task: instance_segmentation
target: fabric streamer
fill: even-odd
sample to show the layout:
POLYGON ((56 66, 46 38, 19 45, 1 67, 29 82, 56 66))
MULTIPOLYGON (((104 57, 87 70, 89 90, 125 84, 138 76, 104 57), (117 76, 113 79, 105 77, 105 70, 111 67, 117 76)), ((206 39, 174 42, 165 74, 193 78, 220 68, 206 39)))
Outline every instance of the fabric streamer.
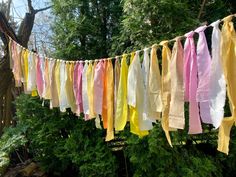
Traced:
POLYGON ((139 52, 134 52, 136 53, 132 53, 130 62, 131 62, 128 73, 128 80, 127 87, 128 93, 127 97, 130 113, 130 124, 131 132, 138 135, 140 137, 142 137, 149 134, 148 130, 152 129, 152 125, 151 121, 147 120, 143 120, 143 95, 144 91, 141 71, 141 67, 139 59, 139 52))
POLYGON ((227 93, 231 110, 232 116, 228 117, 225 117, 222 122, 219 129, 218 140, 218 150, 226 154, 228 154, 229 150, 230 132, 232 127, 236 120, 236 110, 235 112, 236 106, 236 91, 235 93, 236 87, 236 76, 235 78, 236 72, 236 62, 235 58, 236 58, 235 48, 236 46, 235 41, 236 35, 233 22, 231 21, 233 16, 229 16, 223 19, 224 23, 222 27, 221 49, 221 56, 223 65, 223 69, 226 81, 227 87, 227 93))
POLYGON ((201 121, 200 120, 199 109, 198 104, 196 100, 197 84, 198 83, 197 76, 197 60, 195 50, 194 40, 193 38, 194 32, 192 31, 186 34, 185 33, 186 40, 184 46, 184 58, 185 64, 184 62, 185 76, 185 101, 189 101, 189 134, 195 134, 202 133, 201 121))
POLYGON ((127 59, 127 55, 123 55, 122 57, 121 64, 120 78, 117 95, 117 100, 115 118, 115 130, 118 131, 122 131, 124 128, 127 122, 128 114, 127 94, 127 83, 128 71, 128 67, 126 59, 127 59))
POLYGON ((171 90, 170 73, 171 54, 171 51, 168 46, 168 41, 163 41, 159 44, 163 46, 162 53, 162 101, 163 105, 162 116, 161 124, 166 136, 167 140, 171 147, 172 147, 171 138, 170 139, 169 128, 169 111, 171 95, 170 90, 171 90))
POLYGON ((83 66, 82 62, 78 62, 75 64, 74 71, 74 78, 73 87, 76 103, 76 114, 79 116, 82 112, 83 114, 83 109, 82 92, 82 80, 83 66))
POLYGON ((183 76, 184 70, 184 57, 183 59, 184 52, 180 39, 180 37, 177 37, 172 50, 172 55, 170 67, 171 88, 171 98, 169 114, 169 127, 179 129, 184 129, 185 125, 184 108, 184 80, 183 76))
POLYGON ((197 90, 196 97, 197 102, 199 102, 201 119, 203 123, 212 124, 212 120, 210 115, 209 100, 209 89, 210 75, 211 61, 211 57, 209 52, 205 35, 204 30, 208 27, 205 25, 200 27, 199 27, 194 31, 199 34, 199 36, 197 44, 197 58, 198 78, 198 86, 197 90))
POLYGON ((151 57, 150 64, 149 77, 148 86, 147 91, 148 89, 148 94, 150 106, 151 109, 149 113, 149 116, 157 120, 160 120, 160 113, 162 112, 163 104, 162 106, 161 91, 161 77, 160 72, 157 55, 157 45, 153 45, 151 51, 151 57))
POLYGON ((213 27, 212 36, 212 58, 210 74, 210 81, 209 88, 210 92, 209 96, 210 102, 210 115, 211 113, 212 122, 215 128, 219 128, 224 116, 224 108, 226 97, 226 83, 225 78, 223 72, 222 60, 220 55, 221 33, 219 27, 220 20, 216 20, 218 21, 212 23, 211 26, 213 27))

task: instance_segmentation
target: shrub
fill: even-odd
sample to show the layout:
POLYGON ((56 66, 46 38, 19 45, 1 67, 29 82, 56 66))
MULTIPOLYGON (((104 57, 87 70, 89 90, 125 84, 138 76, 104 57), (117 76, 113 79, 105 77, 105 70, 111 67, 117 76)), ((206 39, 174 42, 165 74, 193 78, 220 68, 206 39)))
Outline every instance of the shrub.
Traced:
POLYGON ((16 101, 18 124, 23 124, 27 126, 26 136, 29 141, 29 151, 33 156, 35 160, 39 162, 44 170, 54 175, 71 176, 75 177, 75 173, 79 176, 115 176, 117 167, 115 159, 112 155, 111 151, 107 146, 103 138, 104 131, 96 129, 94 121, 84 121, 81 117, 77 117, 68 110, 66 113, 60 113, 58 109, 49 110, 48 106, 48 102, 44 102, 46 106, 42 107, 42 102, 39 98, 35 98, 25 95, 21 95, 16 101))

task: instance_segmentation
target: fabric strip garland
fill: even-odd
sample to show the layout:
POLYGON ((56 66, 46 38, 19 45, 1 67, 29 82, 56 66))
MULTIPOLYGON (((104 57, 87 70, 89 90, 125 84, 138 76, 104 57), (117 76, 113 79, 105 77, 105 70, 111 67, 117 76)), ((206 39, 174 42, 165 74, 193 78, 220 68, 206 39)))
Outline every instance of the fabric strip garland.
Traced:
POLYGON ((42 99, 49 100, 51 109, 58 107, 64 113, 68 108, 77 115, 84 114, 84 119, 89 120, 94 119, 98 128, 102 126, 107 130, 106 141, 114 139, 114 131, 122 131, 129 121, 131 132, 141 137, 148 135, 154 124, 160 121, 168 142, 172 147, 170 132, 185 128, 184 102, 189 102, 189 134, 197 134, 202 133, 202 123, 210 124, 219 129, 218 150, 228 155, 229 149, 230 131, 236 120, 236 113, 235 109, 236 103, 236 53, 235 49, 236 45, 235 41, 236 35, 232 20, 236 15, 231 15, 222 19, 223 25, 221 31, 219 28, 220 19, 208 26, 200 26, 194 31, 190 31, 183 36, 177 37, 168 41, 163 41, 159 44, 155 44, 151 47, 120 56, 103 59, 80 61, 66 61, 44 57, 32 52, 21 46, 9 37, 9 42, 10 62, 15 81, 15 86, 24 88, 25 93, 40 97, 42 99), (229 99, 232 116, 223 118, 226 95, 226 91, 229 99), (208 46, 204 30, 209 27, 213 28, 211 39, 211 51, 208 46), (195 34, 199 38, 195 47, 194 38, 195 34), (169 43, 174 41, 174 45, 171 50, 169 43), (161 50, 162 56, 157 55, 157 50, 161 50), (161 56, 162 64, 160 65, 158 59, 161 56), (185 37, 184 48, 181 42, 185 37), (116 59, 113 65, 112 59, 116 59))

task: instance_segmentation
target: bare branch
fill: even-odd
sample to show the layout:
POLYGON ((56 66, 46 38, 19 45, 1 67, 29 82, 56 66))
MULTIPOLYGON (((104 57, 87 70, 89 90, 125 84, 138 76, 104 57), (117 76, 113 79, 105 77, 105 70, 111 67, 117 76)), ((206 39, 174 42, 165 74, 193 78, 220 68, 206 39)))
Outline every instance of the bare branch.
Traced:
POLYGON ((45 8, 37 9, 34 11, 35 14, 39 12, 44 11, 51 8, 52 6, 53 5, 46 7, 45 8))
POLYGON ((10 16, 10 11, 12 0, 9 0, 7 6, 6 17, 9 22, 10 16))
POLYGON ((0 10, 0 28, 1 38, 2 38, 5 45, 7 46, 7 40, 5 35, 9 35, 10 37, 16 41, 18 41, 18 40, 14 31, 9 24, 5 16, 5 14, 3 14, 0 10))
POLYGON ((27 0, 28 3, 29 13, 34 13, 34 9, 32 5, 32 1, 31 0, 27 0))

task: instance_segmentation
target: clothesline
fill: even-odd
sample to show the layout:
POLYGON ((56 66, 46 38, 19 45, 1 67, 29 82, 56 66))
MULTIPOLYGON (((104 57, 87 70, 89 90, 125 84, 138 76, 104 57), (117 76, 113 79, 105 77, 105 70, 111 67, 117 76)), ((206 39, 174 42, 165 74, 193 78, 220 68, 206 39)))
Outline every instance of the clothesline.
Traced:
MULTIPOLYGON (((114 57, 103 58, 99 59, 85 60, 75 60, 77 61, 72 60, 56 59, 50 57, 44 56, 44 58, 48 58, 50 60, 56 60, 61 62, 74 63, 80 62, 84 63, 86 62, 93 61, 106 60, 119 59, 119 58, 121 59, 124 55, 129 56, 133 53, 135 52, 139 52, 150 49, 154 47, 162 46, 161 45, 161 44, 156 43, 151 46, 147 47, 146 47, 143 49, 128 53, 123 53, 122 55, 118 55, 114 57)), ((25 50, 29 50, 29 52, 31 52, 35 55, 40 57, 43 56, 39 54, 31 51, 28 49, 24 47, 15 41, 6 33, 2 31, 6 36, 7 36, 19 46, 25 50)), ((178 36, 172 39, 168 40, 165 41, 172 42, 176 41, 176 38, 178 38, 182 39, 187 37, 185 35, 182 35, 178 36)), ((236 14, 232 14, 228 16, 236 17, 236 14)), ((205 25, 207 26, 207 28, 212 26, 209 25, 205 25)), ((222 22, 222 19, 219 21, 222 22)))

